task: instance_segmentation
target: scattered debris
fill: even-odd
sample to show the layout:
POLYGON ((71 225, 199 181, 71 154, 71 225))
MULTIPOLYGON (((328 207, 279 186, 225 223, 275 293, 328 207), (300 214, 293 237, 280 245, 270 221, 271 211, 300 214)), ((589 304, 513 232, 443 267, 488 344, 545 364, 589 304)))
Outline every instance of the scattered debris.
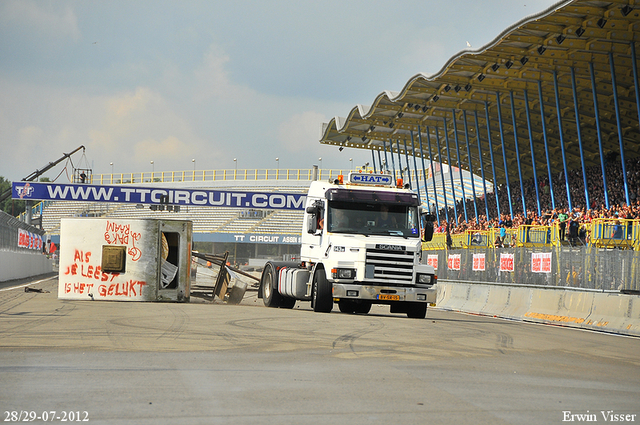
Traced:
POLYGON ((50 293, 50 291, 47 291, 40 288, 32 288, 27 286, 26 288, 25 286, 25 292, 45 293, 50 293))
POLYGON ((229 265, 227 261, 229 253, 227 252, 221 255, 192 252, 193 257, 206 261, 207 269, 203 270, 211 270, 211 273, 199 273, 206 277, 210 277, 213 285, 200 284, 191 286, 191 294, 212 301, 217 297, 224 302, 231 304, 240 304, 249 285, 240 279, 240 275, 255 280, 252 286, 257 288, 260 282, 260 278, 240 270, 229 265))

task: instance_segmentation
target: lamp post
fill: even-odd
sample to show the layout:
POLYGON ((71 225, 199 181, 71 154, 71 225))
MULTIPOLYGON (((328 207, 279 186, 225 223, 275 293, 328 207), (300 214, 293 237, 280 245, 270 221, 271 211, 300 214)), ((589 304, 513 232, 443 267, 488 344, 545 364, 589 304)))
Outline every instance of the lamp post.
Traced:
POLYGON ((322 169, 322 157, 320 157, 319 156, 318 161, 319 159, 320 169, 322 169))
POLYGON ((154 161, 152 160, 151 159, 150 163, 152 166, 152 173, 151 178, 153 181, 154 167, 154 161))
POLYGON ((195 181, 195 176, 196 162, 195 158, 192 159, 193 167, 193 179, 191 180, 195 181))
POLYGON ((111 170, 111 179, 110 183, 113 184, 113 173, 114 171, 113 166, 113 162, 110 162, 111 170))
POLYGON ((276 157, 275 159, 277 164, 277 168, 276 179, 278 179, 279 173, 279 157, 276 157))
POLYGON ((353 161, 353 158, 349 158, 350 164, 350 171, 354 170, 353 169, 353 164, 352 166, 353 161))
POLYGON ((235 167, 234 174, 234 180, 237 179, 237 158, 233 158, 234 164, 234 169, 235 167))

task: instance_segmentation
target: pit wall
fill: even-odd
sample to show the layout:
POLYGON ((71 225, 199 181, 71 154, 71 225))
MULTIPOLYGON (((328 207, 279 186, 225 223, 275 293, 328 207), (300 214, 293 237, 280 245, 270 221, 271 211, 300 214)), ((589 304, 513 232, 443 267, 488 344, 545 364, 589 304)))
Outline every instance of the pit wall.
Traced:
POLYGON ((439 280, 436 306, 441 309, 502 318, 602 331, 633 336, 640 336, 640 296, 622 294, 618 292, 607 292, 533 286, 497 284, 485 284, 439 280))
POLYGON ((41 253, 18 252, 12 251, 0 251, 0 282, 18 279, 28 278, 53 272, 53 261, 41 253))

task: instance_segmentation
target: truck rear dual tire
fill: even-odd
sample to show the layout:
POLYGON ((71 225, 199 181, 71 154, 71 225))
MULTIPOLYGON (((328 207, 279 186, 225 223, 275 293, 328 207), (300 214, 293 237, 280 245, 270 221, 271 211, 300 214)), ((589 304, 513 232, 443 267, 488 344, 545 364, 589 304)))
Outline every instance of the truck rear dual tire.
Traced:
POLYGON ((262 298, 265 306, 275 308, 286 308, 290 309, 294 307, 296 300, 292 298, 282 296, 278 291, 277 269, 272 263, 267 263, 261 277, 262 298))

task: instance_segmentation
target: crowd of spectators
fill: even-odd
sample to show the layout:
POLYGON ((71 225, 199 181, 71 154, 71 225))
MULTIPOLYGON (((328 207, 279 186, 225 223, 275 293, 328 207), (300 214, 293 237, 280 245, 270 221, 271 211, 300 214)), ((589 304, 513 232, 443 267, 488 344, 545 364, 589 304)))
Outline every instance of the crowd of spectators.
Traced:
POLYGON ((440 221, 436 227, 435 232, 455 234, 464 232, 468 230, 479 231, 514 228, 524 225, 541 225, 552 226, 558 224, 561 240, 584 241, 585 237, 586 227, 593 219, 602 218, 620 220, 617 224, 621 227, 622 220, 631 220, 640 219, 640 158, 626 160, 627 184, 630 201, 627 205, 621 162, 613 155, 608 155, 605 162, 605 173, 609 208, 606 207, 603 173, 600 166, 586 168, 586 177, 589 199, 589 206, 586 202, 582 169, 575 170, 568 172, 568 184, 570 191, 572 208, 569 210, 566 192, 566 183, 563 172, 552 177, 551 186, 548 177, 538 176, 538 189, 537 194, 533 178, 523 183, 525 204, 527 211, 525 215, 522 206, 522 198, 519 182, 511 183, 510 188, 512 205, 510 210, 507 188, 504 184, 498 185, 497 191, 500 202, 500 212, 498 213, 495 194, 491 193, 477 198, 475 208, 473 199, 459 200, 455 209, 450 207, 446 214, 443 208, 440 212, 440 221), (540 215, 536 194, 540 199, 540 215), (479 213, 476 221, 476 207, 479 213), (551 202, 551 192, 555 201, 551 202), (463 207, 466 209, 466 221, 463 207), (485 216, 488 208, 489 217, 485 216))

